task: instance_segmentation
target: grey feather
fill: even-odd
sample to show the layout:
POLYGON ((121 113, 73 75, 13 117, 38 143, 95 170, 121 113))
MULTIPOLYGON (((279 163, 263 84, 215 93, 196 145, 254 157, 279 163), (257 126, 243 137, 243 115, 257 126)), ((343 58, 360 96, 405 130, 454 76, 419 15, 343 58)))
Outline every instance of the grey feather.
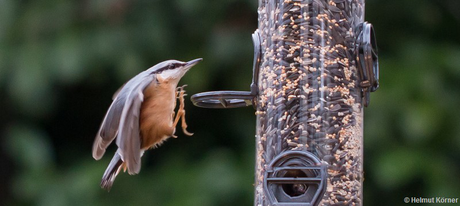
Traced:
MULTIPOLYGON (((137 174, 140 170, 141 165, 140 162, 141 153, 140 149, 141 145, 139 126, 140 109, 143 101, 143 92, 146 87, 151 83, 154 77, 150 75, 143 78, 138 81, 136 85, 133 85, 133 88, 128 91, 127 98, 121 115, 120 122, 119 131, 116 143, 119 148, 120 153, 122 160, 126 163, 128 170, 128 174, 137 174)), ((121 93, 120 93, 120 95, 126 95, 121 93)), ((124 92, 123 90, 120 92, 124 92)))
POLYGON ((113 95, 112 98, 112 100, 115 100, 118 95, 122 89, 123 89, 126 84, 125 82, 113 95))
POLYGON ((120 121, 122 114, 126 107, 126 103, 130 102, 134 99, 130 99, 129 95, 131 94, 133 90, 137 88, 142 92, 145 87, 151 82, 154 77, 148 73, 147 73, 148 70, 139 74, 130 80, 122 87, 116 93, 116 95, 102 123, 99 131, 96 136, 95 141, 93 145, 93 159, 99 160, 104 154, 109 144, 114 140, 118 133, 118 131, 122 126, 120 121), (144 86, 141 88, 137 87, 140 85, 144 86))
POLYGON ((105 151, 108 146, 113 140, 115 138, 118 131, 119 124, 122 110, 126 101, 126 96, 120 96, 114 100, 105 116, 100 128, 99 132, 98 132, 93 145, 93 158, 98 160, 104 155, 105 151))
POLYGON ((103 175, 101 183, 101 187, 105 189, 110 190, 116 177, 121 169, 122 164, 123 162, 118 152, 116 152, 103 175))

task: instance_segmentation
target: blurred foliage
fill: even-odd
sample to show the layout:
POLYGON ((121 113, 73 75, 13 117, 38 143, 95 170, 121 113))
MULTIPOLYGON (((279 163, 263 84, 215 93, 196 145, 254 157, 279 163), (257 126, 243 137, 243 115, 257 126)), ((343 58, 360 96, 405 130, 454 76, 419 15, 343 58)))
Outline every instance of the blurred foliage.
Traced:
MULTIPOLYGON (((106 110, 110 104, 113 92, 133 75, 165 59, 189 60, 200 56, 205 59, 183 78, 182 84, 188 84, 188 93, 225 89, 248 90, 252 71, 252 49, 251 34, 257 27, 257 0, 169 0, 106 0, 102 1, 26 0, 0 0, 0 165, 0 205, 200 205, 252 205, 253 197, 255 116, 252 108, 225 110, 210 110, 193 107, 190 101, 186 102, 189 130, 196 134, 189 138, 178 132, 179 138, 170 140, 161 147, 144 154, 142 172, 138 175, 120 174, 112 190, 108 193, 99 188, 100 178, 111 158, 106 156, 100 161, 94 161, 91 156, 92 141, 106 110)), ((379 47, 381 87, 372 97, 365 116, 365 174, 364 197, 366 205, 402 205, 405 196, 428 197, 460 197, 460 108, 460 18, 460 1, 454 0, 429 1, 367 0, 366 5, 366 19, 375 26, 379 47)), ((107 154, 115 152, 112 146, 107 154)))

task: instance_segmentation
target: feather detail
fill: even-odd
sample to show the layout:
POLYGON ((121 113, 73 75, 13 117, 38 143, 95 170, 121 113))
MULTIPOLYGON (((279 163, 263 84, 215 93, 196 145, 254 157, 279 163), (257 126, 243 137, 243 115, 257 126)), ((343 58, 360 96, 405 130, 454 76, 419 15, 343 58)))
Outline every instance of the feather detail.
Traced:
POLYGON ((116 177, 119 173, 124 164, 118 152, 116 152, 103 175, 102 179, 101 184, 100 184, 102 188, 108 190, 109 192, 111 188, 116 177))
POLYGON ((126 101, 126 96, 118 96, 112 103, 108 111, 105 116, 100 128, 95 139, 93 146, 93 159, 99 160, 104 154, 106 149, 115 138, 118 132, 118 129, 122 110, 126 101))
POLYGON ((119 148, 120 154, 127 167, 129 174, 135 174, 139 173, 141 166, 140 159, 141 139, 140 137, 139 120, 141 105, 144 99, 143 90, 150 84, 151 84, 154 77, 148 76, 144 79, 143 79, 128 92, 126 101, 124 105, 120 120, 119 127, 119 131, 116 143, 119 148))

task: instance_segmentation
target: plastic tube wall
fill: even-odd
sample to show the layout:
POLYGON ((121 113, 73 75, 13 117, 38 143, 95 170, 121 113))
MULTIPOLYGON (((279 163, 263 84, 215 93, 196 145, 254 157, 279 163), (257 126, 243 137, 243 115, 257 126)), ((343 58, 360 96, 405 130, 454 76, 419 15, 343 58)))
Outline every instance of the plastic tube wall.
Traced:
POLYGON ((259 0, 259 25, 258 30, 260 34, 262 58, 258 79, 259 93, 257 99, 257 111, 255 205, 362 205, 363 157, 363 108, 355 58, 356 50, 357 27, 363 22, 364 12, 364 0, 259 0))

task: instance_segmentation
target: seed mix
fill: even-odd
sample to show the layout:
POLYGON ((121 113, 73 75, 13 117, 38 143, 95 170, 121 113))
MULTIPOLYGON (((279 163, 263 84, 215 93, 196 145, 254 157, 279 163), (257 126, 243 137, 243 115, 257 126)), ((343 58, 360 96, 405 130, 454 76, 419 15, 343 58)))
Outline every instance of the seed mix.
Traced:
POLYGON ((257 127, 256 142, 257 152, 255 205, 269 205, 263 189, 263 181, 266 168, 273 158, 285 151, 296 150, 311 152, 319 158, 323 164, 327 165, 327 184, 326 191, 319 205, 362 205, 362 182, 363 178, 362 157, 362 138, 363 134, 361 94, 358 81, 355 57, 356 26, 364 21, 364 0, 259 0, 259 32, 261 37, 262 59, 259 75, 259 92, 257 108, 257 127))

